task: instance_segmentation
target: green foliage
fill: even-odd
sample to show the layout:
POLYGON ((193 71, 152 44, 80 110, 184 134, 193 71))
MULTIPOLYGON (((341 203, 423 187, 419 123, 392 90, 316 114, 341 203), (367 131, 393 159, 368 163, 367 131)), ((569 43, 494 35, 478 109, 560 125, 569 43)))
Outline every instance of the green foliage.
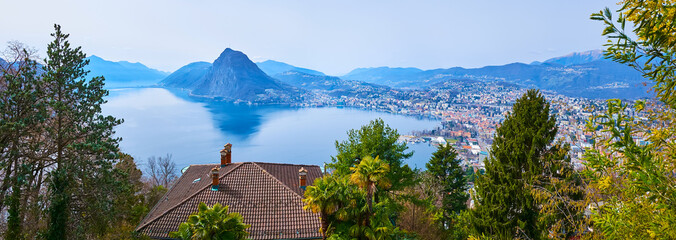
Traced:
POLYGON ((101 105, 105 102, 104 98, 109 92, 103 88, 104 80, 101 76, 86 80, 84 67, 89 63, 80 47, 72 48, 67 40, 68 34, 63 34, 59 25, 55 25, 54 40, 48 46, 42 77, 44 81, 44 100, 49 110, 49 117, 41 134, 50 137, 45 141, 50 142, 48 150, 49 165, 44 166, 54 170, 49 173, 48 198, 49 225, 46 235, 48 239, 92 238, 103 234, 112 228, 116 213, 115 198, 127 188, 125 182, 118 178, 113 166, 116 162, 119 139, 113 137, 113 128, 123 122, 113 117, 101 115, 101 105))
POLYGON ((525 238, 539 238, 541 234, 537 226, 539 209, 529 189, 535 179, 543 173, 543 159, 548 150, 548 146, 553 140, 557 131, 555 116, 550 115, 549 104, 543 96, 536 90, 530 90, 514 103, 512 112, 508 114, 501 126, 497 128, 490 156, 485 163, 486 173, 479 176, 476 182, 476 195, 474 199, 476 207, 472 212, 472 234, 476 236, 486 235, 500 239, 505 239, 518 237, 525 238))
POLYGON ((390 187, 390 182, 386 177, 390 170, 389 165, 381 160, 377 157, 373 158, 369 156, 365 156, 356 167, 352 167, 349 169, 353 172, 350 178, 350 182, 355 184, 359 187, 366 190, 367 194, 367 201, 369 206, 369 210, 373 211, 372 205, 374 201, 373 196, 378 186, 381 190, 385 190, 390 187))
POLYGON ((391 167, 387 177, 392 184, 391 191, 397 191, 413 184, 413 172, 408 165, 403 164, 403 160, 410 158, 414 152, 404 153, 408 148, 405 143, 397 143, 399 135, 397 131, 386 125, 382 119, 376 119, 357 130, 352 129, 348 131, 348 140, 335 143, 338 154, 332 158, 332 163, 327 166, 333 168, 338 175, 346 175, 351 174, 350 168, 358 164, 361 158, 368 156, 373 158, 378 157, 387 163, 391 167))
POLYGON ((180 224, 178 231, 169 233, 170 237, 188 240, 196 239, 201 240, 244 240, 249 235, 245 230, 251 226, 243 223, 243 217, 238 213, 228 213, 228 206, 222 206, 218 203, 209 208, 205 203, 200 203, 198 207, 198 213, 189 216, 187 221, 180 224))
POLYGON ((603 22, 606 27, 602 34, 608 38, 605 53, 605 57, 632 67, 654 82, 654 90, 661 103, 648 104, 639 100, 632 108, 619 100, 608 100, 607 112, 594 116, 588 121, 587 130, 594 134, 594 147, 587 150, 585 157, 588 166, 583 175, 589 180, 589 191, 596 193, 589 196, 592 223, 597 237, 609 239, 676 239, 676 177, 676 129, 673 124, 676 117, 676 39, 674 38, 676 18, 676 3, 672 0, 656 1, 624 0, 615 20, 609 8, 592 15, 592 19, 603 22), (635 39, 625 29, 628 20, 633 25, 632 30, 635 39), (630 112, 642 112, 645 118, 636 118, 630 112), (647 144, 638 144, 634 138, 647 139, 647 144))
POLYGON ((147 204, 148 207, 151 208, 157 204, 166 193, 168 190, 167 188, 161 185, 157 185, 159 186, 152 187, 145 195, 145 200, 147 204))
POLYGON ((608 41, 604 55, 617 62, 629 65, 656 83, 653 88, 660 100, 673 109, 676 109, 676 83, 675 79, 676 61, 676 38, 674 38, 676 19, 675 1, 671 0, 650 1, 640 0, 625 0, 620 2, 622 8, 618 10, 618 18, 614 20, 611 12, 608 8, 592 15, 590 19, 602 21, 606 26, 602 34, 608 37, 608 41), (626 26, 627 21, 633 24, 632 32, 637 38, 633 39, 627 31, 626 26))
POLYGON ((28 178, 30 178, 32 159, 24 156, 33 153, 35 149, 40 147, 40 143, 30 139, 31 134, 39 129, 46 116, 45 104, 39 101, 43 94, 40 80, 36 74, 37 64, 31 57, 31 53, 22 45, 18 43, 10 43, 8 50, 16 60, 0 67, 0 117, 0 166, 3 170, 0 198, 0 211, 7 203, 7 231, 2 235, 7 239, 23 239, 23 217, 25 209, 22 198, 25 189, 30 189, 28 178), (11 193, 7 196, 8 191, 11 186, 11 193))
POLYGON ((391 239, 404 233, 392 223, 390 218, 398 209, 398 205, 394 203, 392 199, 381 193, 389 187, 389 181, 388 177, 389 166, 377 157, 373 158, 366 156, 356 167, 352 167, 352 174, 342 176, 335 173, 316 180, 313 186, 308 186, 303 201, 307 204, 304 208, 320 214, 324 236, 330 239, 391 239), (381 196, 377 199, 373 196, 381 196))
POLYGON ((455 150, 450 144, 438 146, 437 150, 426 165, 427 170, 435 179, 441 187, 438 193, 441 198, 441 208, 443 212, 443 218, 441 222, 445 226, 453 226, 452 221, 455 217, 455 215, 466 209, 466 203, 470 195, 466 193, 467 187, 467 183, 466 179, 455 150))
POLYGON ((480 169, 476 172, 475 172, 473 167, 467 167, 465 170, 465 175, 468 183, 469 182, 475 182, 478 175, 486 174, 484 169, 480 169))
MULTIPOLYGON (((674 109, 660 109, 651 113, 647 119, 643 121, 629 116, 627 110, 627 104, 619 100, 608 100, 608 109, 605 113, 591 118, 587 126, 590 131, 601 125, 601 130, 594 132, 596 141, 594 148, 588 150, 585 155, 588 167, 583 173, 590 182, 589 188, 596 193, 591 199, 593 209, 592 214, 593 225, 604 238, 611 239, 671 239, 676 238, 676 185, 674 158, 675 148, 673 129, 674 109), (632 137, 648 133, 652 144, 638 145, 632 137), (664 119, 672 129, 660 132, 664 119), (661 120, 658 116, 666 117, 661 120)), ((645 108, 644 102, 638 102, 634 109, 642 112, 645 108)))
POLYGON ((584 210, 589 204, 585 197, 586 187, 579 173, 575 171, 568 154, 570 151, 570 146, 557 141, 549 150, 543 162, 543 173, 530 185, 531 193, 538 204, 540 209, 538 223, 539 228, 543 230, 543 238, 558 239, 570 239, 575 237, 579 237, 586 233, 589 225, 588 220, 584 215, 584 210))

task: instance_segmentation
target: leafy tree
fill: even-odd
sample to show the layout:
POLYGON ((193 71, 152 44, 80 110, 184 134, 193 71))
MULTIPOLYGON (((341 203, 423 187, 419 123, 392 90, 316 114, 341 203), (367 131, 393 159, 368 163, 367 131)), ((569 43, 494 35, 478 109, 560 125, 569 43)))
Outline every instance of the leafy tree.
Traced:
POLYGON ((305 209, 321 214, 323 237, 330 239, 392 239, 403 234, 391 221, 390 216, 397 211, 397 204, 394 204, 390 198, 383 198, 378 203, 371 197, 378 192, 376 187, 383 189, 387 188, 389 180, 385 179, 387 166, 383 161, 377 158, 365 157, 358 167, 353 168, 354 172, 350 175, 342 176, 335 174, 326 175, 321 179, 317 179, 313 186, 309 186, 305 192, 304 202, 306 203, 305 209), (368 194, 371 189, 372 195, 368 194))
POLYGON ((376 119, 357 130, 353 129, 348 131, 348 140, 335 143, 338 154, 332 158, 332 163, 328 166, 334 169, 336 174, 343 175, 347 175, 351 174, 350 168, 358 164, 361 158, 368 156, 373 158, 378 157, 387 163, 390 168, 387 178, 391 181, 392 186, 389 190, 394 191, 403 189, 404 187, 412 185, 413 172, 408 165, 403 163, 403 160, 410 158, 414 152, 404 153, 408 148, 405 143, 397 143, 399 135, 396 129, 393 129, 386 125, 382 119, 376 119))
POLYGON ((106 231, 102 238, 109 239, 126 239, 130 237, 136 227, 152 206, 147 205, 143 192, 144 184, 142 181, 142 173, 137 167, 134 161, 134 158, 127 154, 123 153, 119 153, 119 161, 115 164, 114 169, 115 176, 122 185, 114 195, 113 201, 116 208, 108 214, 114 215, 114 219, 111 224, 115 226, 115 229, 111 231, 106 231))
POLYGON ((167 188, 161 185, 157 185, 159 186, 151 187, 145 194, 145 196, 146 206, 150 209, 157 204, 166 193, 168 190, 167 188))
POLYGON ((676 183, 674 162, 675 150, 673 120, 676 115, 673 109, 665 109, 658 107, 657 111, 647 110, 644 102, 638 102, 635 110, 651 112, 646 120, 640 120, 629 116, 627 112, 627 104, 619 100, 608 100, 608 110, 603 114, 591 118, 588 124, 589 131, 594 132, 595 145, 584 154, 588 168, 583 173, 589 181, 589 189, 596 194, 590 196, 592 211, 591 219, 595 232, 607 239, 671 239, 676 238, 676 202, 676 183), (644 145, 637 144, 632 137, 645 134, 652 143, 644 145), (601 126, 602 130, 595 132, 597 126, 601 126))
POLYGON ((422 171, 418 170, 416 173, 416 184, 406 189, 404 194, 410 197, 404 204, 405 210, 398 215, 397 222, 398 227, 415 235, 415 239, 427 240, 450 239, 463 239, 462 235, 455 238, 451 235, 456 232, 448 231, 443 224, 443 213, 441 199, 442 195, 440 195, 443 187, 438 179, 427 171, 422 171))
POLYGON ((507 114, 505 119, 501 126, 497 128, 490 156, 485 162, 486 174, 478 176, 476 183, 476 195, 474 200, 477 206, 472 212, 472 229, 474 236, 486 235, 502 239, 518 237, 529 238, 537 238, 541 235, 537 226, 539 209, 529 189, 535 178, 542 174, 543 170, 542 163, 549 145, 553 141, 557 131, 555 116, 550 115, 549 104, 543 96, 536 90, 530 90, 514 103, 512 112, 507 114))
POLYGON ((641 0, 624 0, 619 3, 623 5, 618 11, 617 19, 613 20, 612 12, 607 8, 597 13, 591 15, 591 19, 603 22, 606 26, 602 34, 608 38, 607 48, 604 52, 605 57, 632 67, 640 72, 655 83, 653 88, 661 101, 672 109, 676 109, 676 83, 675 79, 676 61, 676 38, 674 38, 676 15, 674 8, 676 3, 672 0, 649 1, 641 0), (633 39, 626 29, 627 20, 633 25, 632 32, 637 38, 633 39))
POLYGON ((451 226, 453 217, 467 208, 466 203, 470 196, 466 192, 467 188, 467 184, 464 171, 460 165, 460 161, 457 157, 457 153, 451 144, 439 145, 437 150, 426 165, 427 170, 439 184, 440 188, 438 193, 441 198, 443 217, 441 222, 443 226, 451 226))
POLYGON ((46 239, 63 239, 79 237, 83 238, 90 234, 99 235, 109 228, 112 217, 109 213, 114 207, 114 193, 125 185, 115 178, 113 168, 118 150, 119 139, 113 137, 113 127, 123 122, 111 116, 102 116, 101 105, 105 102, 104 98, 109 92, 103 88, 104 81, 103 77, 85 78, 87 72, 83 68, 89 63, 80 47, 72 48, 67 39, 69 35, 62 33, 60 25, 55 25, 54 40, 48 45, 43 77, 46 83, 45 89, 50 118, 46 127, 46 135, 51 137, 52 151, 49 155, 55 165, 49 176, 49 227, 46 235, 46 239))
POLYGON ((248 235, 247 229, 251 225, 244 224, 242 216, 238 213, 228 213, 228 206, 222 206, 218 203, 209 208, 205 203, 200 203, 198 207, 198 212, 189 216, 187 221, 179 225, 179 231, 169 233, 170 237, 188 240, 196 239, 233 240, 244 240, 248 235))
POLYGON ((575 171, 568 153, 570 150, 570 145, 557 142, 549 150, 542 163, 543 169, 542 175, 536 177, 530 187, 533 196, 540 209, 538 223, 540 229, 542 229, 542 238, 559 239, 569 239, 582 236, 588 231, 589 222, 587 217, 584 216, 584 211, 590 202, 586 199, 586 193, 587 189, 579 172, 575 171))
POLYGON ((26 209, 24 198, 24 190, 30 187, 32 171, 32 166, 35 162, 35 157, 28 157, 36 155, 34 150, 39 148, 40 142, 32 140, 31 136, 40 130, 41 125, 46 117, 46 106, 41 100, 43 93, 40 80, 36 73, 37 63, 32 59, 34 51, 29 49, 22 44, 14 42, 8 47, 7 54, 11 60, 5 64, 0 64, 0 117, 0 165, 3 177, 1 185, 0 202, 0 211, 2 211, 6 202, 8 206, 7 230, 3 236, 7 239, 19 239, 23 238, 24 209, 26 209), (8 198, 4 198, 8 192, 12 192, 8 198))
POLYGON ((587 170, 583 172, 589 183, 589 191, 596 193, 589 196, 591 203, 591 216, 594 232, 597 236, 609 239, 676 239, 676 179, 673 175, 676 171, 676 129, 673 124, 676 117, 676 50, 675 39, 676 3, 672 1, 656 1, 624 0, 615 20, 609 8, 592 15, 592 19, 603 22, 606 27, 602 34, 608 37, 607 49, 603 52, 606 57, 632 67, 654 82, 653 88, 660 102, 654 103, 638 102, 632 107, 619 100, 608 100, 607 112, 592 117, 588 122, 587 130, 594 134, 594 146, 586 151, 587 170), (644 119, 635 117, 627 112, 637 112, 643 115, 644 119), (632 34, 625 30, 628 21, 632 26, 632 34), (634 138, 646 140, 646 144, 639 144, 634 138))

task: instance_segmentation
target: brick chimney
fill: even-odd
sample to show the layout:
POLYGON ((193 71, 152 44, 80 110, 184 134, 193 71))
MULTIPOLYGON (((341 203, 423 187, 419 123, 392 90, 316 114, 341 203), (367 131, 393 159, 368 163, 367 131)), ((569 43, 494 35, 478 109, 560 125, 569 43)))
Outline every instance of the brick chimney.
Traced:
POLYGON ((212 184, 211 190, 214 191, 218 191, 219 187, 219 168, 217 167, 215 167, 211 170, 212 184))
POLYGON ((305 190, 307 185, 307 170, 302 167, 301 168, 299 171, 299 185, 301 189, 305 190))
POLYGON ((225 167, 226 165, 231 163, 231 152, 232 144, 229 143, 223 146, 225 148, 220 151, 221 157, 221 167, 225 167))

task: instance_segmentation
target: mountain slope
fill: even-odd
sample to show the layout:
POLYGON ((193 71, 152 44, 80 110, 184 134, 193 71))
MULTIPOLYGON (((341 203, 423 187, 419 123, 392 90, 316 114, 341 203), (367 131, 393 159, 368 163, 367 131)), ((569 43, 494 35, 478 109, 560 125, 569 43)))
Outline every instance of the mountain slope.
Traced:
POLYGON ((184 66, 172 73, 160 82, 160 85, 171 87, 190 89, 195 88, 202 80, 213 64, 206 62, 195 62, 184 66))
POLYGON ((296 100, 302 91, 290 85, 281 82, 269 76, 259 69, 257 65, 250 60, 244 53, 227 48, 214 62, 211 66, 207 66, 207 63, 196 63, 183 67, 169 78, 162 81, 162 85, 170 87, 179 87, 188 89, 195 95, 217 98, 232 101, 275 102, 286 102, 296 100))
POLYGON ((584 64, 596 61, 603 60, 603 52, 600 50, 592 50, 583 52, 576 53, 572 53, 564 56, 552 58, 543 62, 545 63, 558 64, 566 66, 584 64))
POLYGON ((153 85, 157 83, 168 75, 168 73, 149 68, 141 63, 131 63, 126 61, 114 62, 105 60, 97 56, 93 55, 86 58, 90 60, 90 62, 84 69, 90 71, 87 77, 104 76, 106 80, 106 87, 138 86, 147 85, 153 85))
POLYGON ((603 58, 600 50, 576 53, 561 57, 551 59, 539 64, 532 64, 514 63, 498 66, 490 66, 469 69, 458 67, 443 69, 426 70, 412 69, 408 70, 387 68, 356 69, 344 77, 348 79, 355 79, 373 83, 377 83, 397 88, 420 88, 429 87, 442 82, 460 79, 467 79, 486 82, 504 82, 516 84, 526 87, 538 88, 556 91, 562 94, 575 97, 598 98, 614 98, 633 99, 650 96, 647 92, 652 85, 650 81, 642 77, 640 73, 629 67, 603 58), (647 82, 647 86, 642 85, 647 82))
POLYGON ((296 72, 304 73, 313 75, 324 76, 325 74, 321 72, 305 68, 302 68, 281 62, 271 60, 267 60, 267 61, 255 63, 259 68, 269 76, 273 76, 282 73, 291 71, 296 72))
POLYGON ((340 77, 343 79, 355 80, 378 84, 391 85, 397 82, 404 81, 416 78, 419 74, 423 73, 423 70, 416 68, 400 68, 380 67, 375 68, 358 68, 353 70, 347 74, 340 77))

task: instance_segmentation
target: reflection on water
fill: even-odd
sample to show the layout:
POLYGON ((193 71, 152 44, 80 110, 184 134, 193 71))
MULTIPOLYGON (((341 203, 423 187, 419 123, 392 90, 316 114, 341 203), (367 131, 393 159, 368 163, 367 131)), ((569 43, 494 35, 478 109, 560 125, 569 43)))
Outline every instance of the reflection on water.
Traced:
MULTIPOLYGON (((141 167, 148 157, 172 154, 179 168, 192 164, 215 163, 219 161, 219 151, 226 142, 233 143, 233 162, 250 161, 273 162, 321 165, 325 162, 330 162, 330 156, 335 155, 335 140, 346 140, 346 131, 366 124, 371 120, 379 117, 392 127, 398 129, 400 133, 405 134, 413 130, 428 129, 438 126, 438 122, 378 112, 353 109, 325 108, 294 108, 286 106, 255 106, 209 101, 192 97, 183 92, 158 88, 130 88, 111 90, 108 102, 104 107, 104 113, 122 118, 126 121, 116 128, 116 135, 123 138, 121 145, 122 150, 134 156, 141 167)), ((426 144, 413 144, 409 149, 415 151, 413 158, 406 161, 413 167, 423 168, 434 149, 426 144)))

